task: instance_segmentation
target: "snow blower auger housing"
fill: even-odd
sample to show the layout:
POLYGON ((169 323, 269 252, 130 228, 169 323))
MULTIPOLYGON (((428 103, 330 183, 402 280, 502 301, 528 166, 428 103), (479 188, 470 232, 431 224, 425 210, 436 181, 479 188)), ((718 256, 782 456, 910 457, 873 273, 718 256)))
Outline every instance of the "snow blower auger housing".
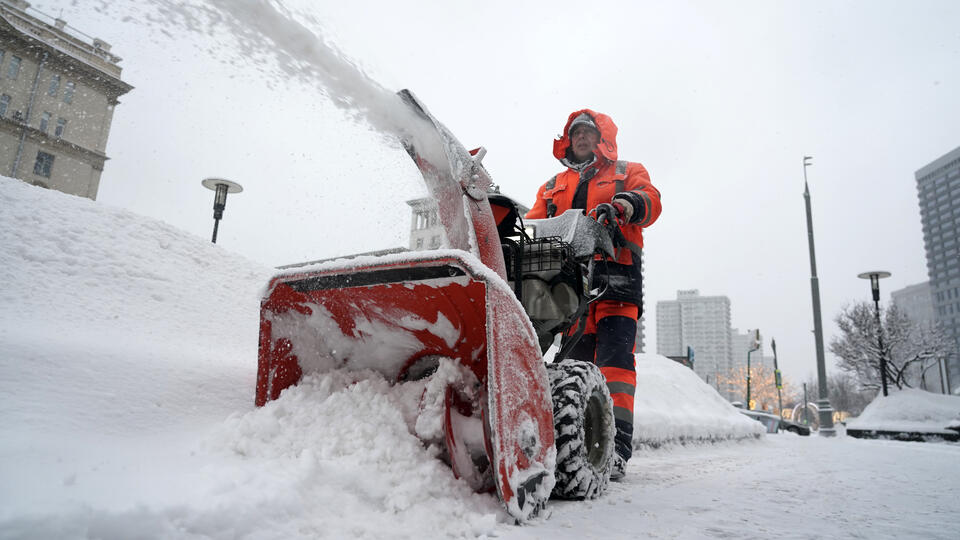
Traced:
POLYGON ((305 374, 339 369, 372 370, 397 383, 438 377, 444 371, 442 403, 443 444, 453 472, 477 490, 495 489, 508 512, 520 522, 529 519, 544 506, 555 484, 556 450, 550 385, 533 325, 507 279, 502 247, 487 194, 491 181, 478 156, 473 156, 405 90, 399 94, 423 122, 403 144, 420 169, 434 199, 451 249, 402 253, 378 257, 362 256, 288 269, 271 279, 262 298, 256 396, 258 407, 276 398, 305 374), (443 371, 452 362, 456 369, 443 371))

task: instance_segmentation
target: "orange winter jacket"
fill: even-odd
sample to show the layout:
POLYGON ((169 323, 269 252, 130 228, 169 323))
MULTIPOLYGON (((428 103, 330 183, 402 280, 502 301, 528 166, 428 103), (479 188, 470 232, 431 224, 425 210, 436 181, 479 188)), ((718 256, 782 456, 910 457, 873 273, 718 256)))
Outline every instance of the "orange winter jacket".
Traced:
MULTIPOLYGON (((586 109, 572 112, 568 119, 561 138, 554 141, 554 156, 568 168, 540 187, 533 208, 526 214, 527 218, 538 219, 561 214, 573 207, 574 197, 581 181, 585 182, 587 214, 601 203, 609 203, 618 192, 618 179, 622 184, 622 188, 636 209, 631 221, 622 227, 625 238, 638 246, 643 247, 642 229, 654 223, 661 213, 660 193, 651 183, 648 172, 641 163, 621 162, 621 170, 625 164, 625 171, 621 173, 617 166, 617 146, 616 141, 617 127, 609 116, 586 109), (571 143, 569 135, 570 123, 583 112, 592 117, 600 131, 601 139, 596 151, 596 160, 581 172, 569 167, 568 153, 571 143), (550 204, 557 206, 552 214, 547 209, 550 204)), ((629 265, 633 263, 630 250, 622 249, 616 262, 629 265)))

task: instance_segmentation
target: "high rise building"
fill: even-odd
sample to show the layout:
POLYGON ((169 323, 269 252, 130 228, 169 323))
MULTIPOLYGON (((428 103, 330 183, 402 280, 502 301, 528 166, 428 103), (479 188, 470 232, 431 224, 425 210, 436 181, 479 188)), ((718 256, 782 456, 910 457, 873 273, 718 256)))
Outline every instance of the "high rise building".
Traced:
POLYGON ((0 0, 0 175, 18 178, 32 184, 95 200, 107 156, 105 150, 114 110, 120 97, 133 87, 120 79, 119 57, 110 52, 111 46, 99 38, 92 38, 67 25, 65 21, 47 16, 35 10, 25 0, 0 0))
POLYGON ((693 347, 695 355, 694 370, 704 381, 713 386, 727 399, 736 399, 730 388, 717 382, 719 378, 726 375, 733 367, 733 351, 731 335, 731 306, 729 298, 725 296, 700 296, 699 290, 678 290, 676 300, 657 302, 656 308, 657 326, 657 353, 666 356, 685 356, 687 346, 693 347))
POLYGON ((954 390, 960 391, 960 352, 960 322, 960 146, 915 172, 928 269, 930 292, 933 304, 934 315, 941 328, 952 340, 957 349, 948 362, 948 378, 954 390))

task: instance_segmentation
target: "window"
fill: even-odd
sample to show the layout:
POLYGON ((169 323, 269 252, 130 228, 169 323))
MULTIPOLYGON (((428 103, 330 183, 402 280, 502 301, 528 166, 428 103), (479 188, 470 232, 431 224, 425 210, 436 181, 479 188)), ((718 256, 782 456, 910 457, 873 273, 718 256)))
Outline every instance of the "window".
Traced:
POLYGON ((416 241, 416 247, 417 249, 421 249, 423 246, 423 238, 418 238, 416 241))
POLYGON ((60 86, 60 75, 54 75, 51 79, 48 89, 48 96, 56 96, 60 86))
POLYGON ((16 56, 11 56, 11 63, 8 68, 8 77, 15 80, 18 76, 22 59, 16 56))
POLYGON ((431 213, 428 211, 419 211, 416 215, 416 230, 422 230, 431 227, 431 213))
POLYGON ((39 126, 40 131, 44 133, 48 133, 47 132, 51 118, 51 113, 45 111, 42 113, 39 126))
POLYGON ((72 102, 75 90, 75 83, 72 81, 67 81, 65 85, 65 89, 63 98, 63 102, 70 104, 72 102))
POLYGON ((48 178, 50 178, 55 156, 39 150, 34 167, 34 174, 48 178))
POLYGON ((65 131, 66 119, 62 118, 57 118, 57 124, 55 130, 55 136, 58 138, 63 137, 64 131, 65 131))
POLYGON ((4 94, 0 98, 0 118, 5 117, 8 108, 11 100, 11 96, 4 94))

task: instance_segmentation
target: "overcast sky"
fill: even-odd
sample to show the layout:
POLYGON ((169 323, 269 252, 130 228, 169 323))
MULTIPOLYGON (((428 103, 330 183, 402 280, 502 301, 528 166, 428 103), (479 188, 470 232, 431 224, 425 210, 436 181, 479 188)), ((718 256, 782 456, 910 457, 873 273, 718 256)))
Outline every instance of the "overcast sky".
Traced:
MULTIPOLYGON (((733 325, 741 330, 760 327, 770 356, 769 339, 775 337, 782 371, 797 384, 816 374, 801 157, 814 156, 809 171, 826 342, 836 331, 832 320, 846 303, 869 299, 869 286, 855 275, 876 268, 894 273, 882 283, 884 303, 890 291, 927 280, 914 171, 960 145, 960 4, 954 1, 728 2, 403 2, 287 0, 283 5, 389 91, 409 88, 469 147, 486 146, 485 165, 504 192, 529 205, 542 182, 561 170, 550 150, 570 111, 587 107, 609 114, 619 126, 620 158, 644 163, 662 194, 663 215, 645 234, 647 350, 656 351, 655 305, 683 288, 731 298, 733 325)), ((161 219, 203 237, 212 231, 212 194, 199 185, 205 176, 222 176, 243 184, 245 191, 229 198, 217 244, 265 264, 277 265, 406 244, 409 215, 406 200, 426 193, 416 170, 398 145, 332 103, 337 96, 316 80, 294 78, 269 54, 255 54, 231 35, 237 24, 204 25, 231 1, 216 0, 200 19, 185 18, 174 0, 34 0, 33 6, 109 43, 122 59, 123 79, 135 86, 116 109, 98 201, 161 219)))

